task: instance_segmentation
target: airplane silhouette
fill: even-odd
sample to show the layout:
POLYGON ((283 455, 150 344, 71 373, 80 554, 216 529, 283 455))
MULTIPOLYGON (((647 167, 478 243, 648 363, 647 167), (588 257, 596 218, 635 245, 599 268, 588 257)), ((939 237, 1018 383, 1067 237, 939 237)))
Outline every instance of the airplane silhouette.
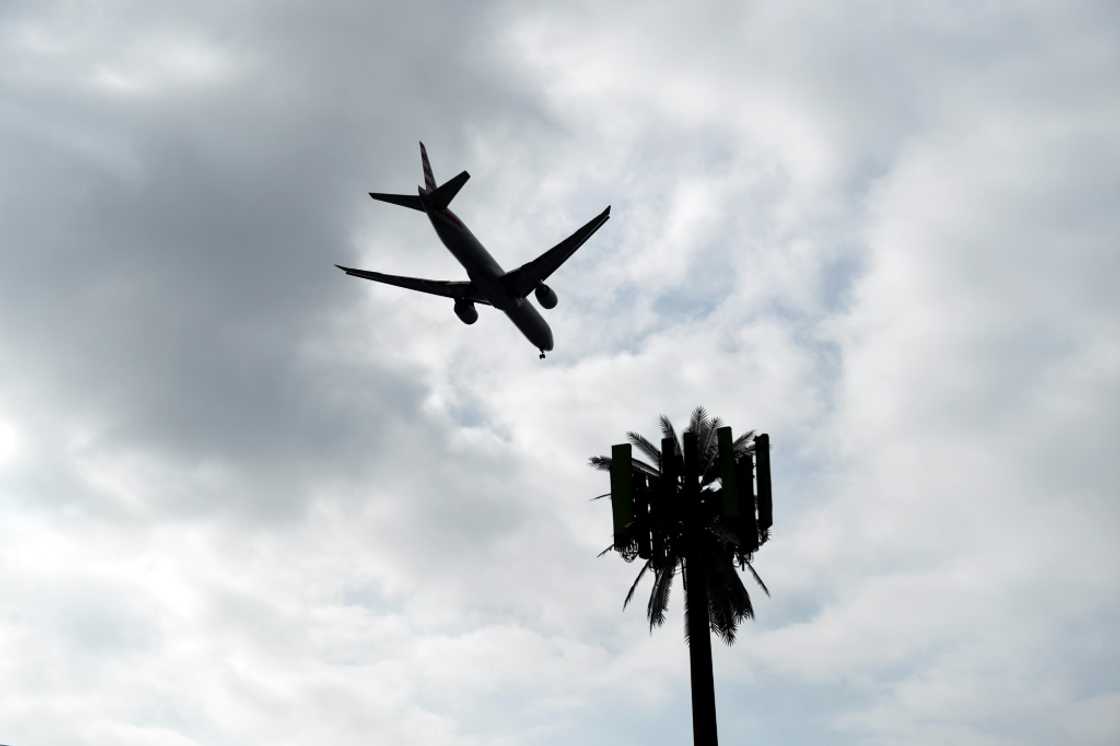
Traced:
POLYGON ((466 170, 437 187, 425 147, 421 141, 420 146, 425 186, 418 188, 418 196, 378 193, 369 193, 373 199, 412 208, 426 213, 441 241, 466 270, 470 281, 441 281, 393 275, 335 265, 349 275, 453 299, 455 313, 463 323, 470 325, 479 319, 476 304, 489 305, 501 310, 540 352, 540 359, 554 347, 551 329, 527 297, 531 292, 545 309, 552 309, 557 303, 557 295, 543 282, 609 219, 610 206, 563 241, 531 261, 509 272, 504 271, 463 223, 447 206, 470 177, 466 170))

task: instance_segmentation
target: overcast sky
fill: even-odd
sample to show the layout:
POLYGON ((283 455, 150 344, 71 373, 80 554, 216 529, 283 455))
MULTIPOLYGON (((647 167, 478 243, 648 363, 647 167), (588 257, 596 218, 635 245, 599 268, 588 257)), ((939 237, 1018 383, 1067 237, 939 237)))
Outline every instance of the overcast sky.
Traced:
POLYGON ((612 3, 8 2, 0 9, 0 742, 15 746, 242 746, 249 744, 528 746, 690 743, 688 659, 677 585, 668 624, 650 635, 642 601, 623 613, 621 601, 638 566, 596 553, 611 540, 606 475, 585 465, 633 429, 655 438, 661 412, 681 423, 701 403, 734 427, 772 433, 776 529, 755 563, 771 590, 733 647, 713 644, 720 735, 724 744, 1114 745, 1120 741, 1120 466, 1120 7, 1113 2, 935 4, 776 2, 625 7, 612 3), (553 277, 555 350, 545 361, 503 316, 484 307, 474 327, 460 324, 448 301, 343 276, 334 263, 454 281, 464 276, 421 214, 369 200, 367 191, 411 192, 421 179, 417 139, 426 142, 438 180, 471 171, 453 207, 507 270, 533 258, 610 204, 613 218, 553 277))

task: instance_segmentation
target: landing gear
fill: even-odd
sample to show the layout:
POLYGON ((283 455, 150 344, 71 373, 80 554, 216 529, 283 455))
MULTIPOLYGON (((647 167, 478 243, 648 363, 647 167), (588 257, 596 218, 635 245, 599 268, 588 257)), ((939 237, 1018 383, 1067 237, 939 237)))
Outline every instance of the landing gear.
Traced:
POLYGON ((540 352, 539 358, 541 359, 545 359, 546 356, 544 351, 543 348, 540 352))

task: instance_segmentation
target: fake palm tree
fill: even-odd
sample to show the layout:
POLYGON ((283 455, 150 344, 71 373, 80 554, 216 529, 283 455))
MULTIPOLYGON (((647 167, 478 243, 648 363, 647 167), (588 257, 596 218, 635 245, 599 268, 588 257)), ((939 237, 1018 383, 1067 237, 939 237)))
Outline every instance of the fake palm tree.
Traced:
POLYGON ((627 562, 640 558, 645 560, 625 598, 624 608, 630 603, 644 575, 653 572, 653 583, 646 610, 651 629, 664 623, 672 582, 679 571, 685 588, 685 620, 691 667, 694 743, 698 746, 715 746, 717 742, 709 629, 730 645, 740 624, 754 615, 751 597, 738 572, 746 570, 766 593, 770 593, 750 562, 755 551, 767 540, 772 522, 768 436, 750 431, 732 440, 730 429, 697 406, 681 439, 669 418, 661 416, 661 449, 636 432, 626 433, 629 443, 612 447, 612 456, 591 457, 591 466, 611 472, 615 541, 602 554, 616 549, 627 562), (645 459, 633 457, 632 448, 638 450, 645 459), (754 486, 757 473, 757 498, 754 486))

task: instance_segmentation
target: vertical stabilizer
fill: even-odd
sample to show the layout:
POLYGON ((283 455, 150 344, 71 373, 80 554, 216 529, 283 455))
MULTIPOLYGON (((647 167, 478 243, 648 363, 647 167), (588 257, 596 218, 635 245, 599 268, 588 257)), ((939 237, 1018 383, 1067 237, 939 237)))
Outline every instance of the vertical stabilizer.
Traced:
POLYGON ((436 190, 436 184, 424 143, 420 141, 420 146, 422 161, 422 165, 425 182, 426 191, 430 193, 436 190))

